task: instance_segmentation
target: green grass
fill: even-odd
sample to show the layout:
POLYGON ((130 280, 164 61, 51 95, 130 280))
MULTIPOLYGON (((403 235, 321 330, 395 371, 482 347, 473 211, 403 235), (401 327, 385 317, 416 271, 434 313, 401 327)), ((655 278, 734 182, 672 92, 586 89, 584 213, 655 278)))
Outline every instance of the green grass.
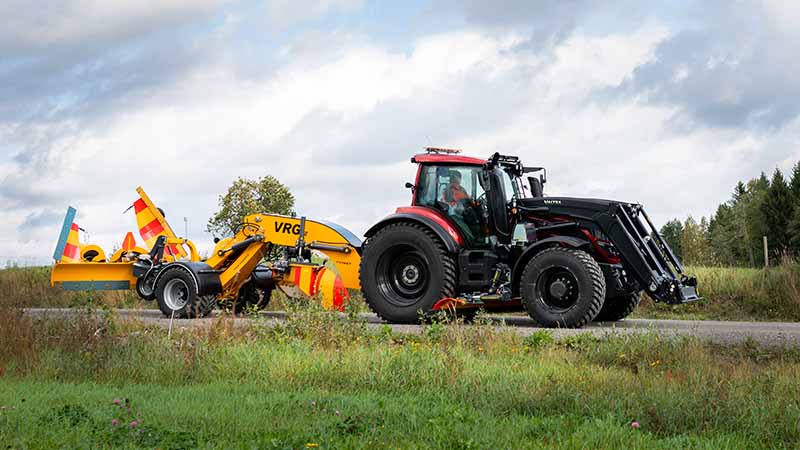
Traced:
POLYGON ((654 334, 634 337, 619 336, 598 340, 586 334, 558 341, 546 331, 525 339, 510 331, 479 324, 472 326, 432 324, 419 336, 396 334, 387 329, 372 333, 358 320, 342 321, 332 314, 309 308, 292 311, 287 323, 274 327, 234 328, 227 318, 220 319, 209 329, 178 331, 169 339, 164 330, 86 314, 68 323, 36 320, 10 312, 0 338, 7 345, 0 352, 0 442, 15 448, 314 448, 500 448, 796 448, 800 443, 800 350, 766 350, 751 346, 728 348, 711 347, 692 339, 670 340, 654 334), (130 400, 131 411, 112 403, 115 398, 130 400), (639 430, 631 428, 633 420, 642 424, 639 430))
POLYGON ((634 317, 646 318, 714 320, 800 321, 800 264, 786 264, 766 270, 746 268, 688 267, 686 271, 698 278, 699 292, 705 299, 699 302, 683 305, 673 305, 656 304, 648 299, 635 311, 634 317))

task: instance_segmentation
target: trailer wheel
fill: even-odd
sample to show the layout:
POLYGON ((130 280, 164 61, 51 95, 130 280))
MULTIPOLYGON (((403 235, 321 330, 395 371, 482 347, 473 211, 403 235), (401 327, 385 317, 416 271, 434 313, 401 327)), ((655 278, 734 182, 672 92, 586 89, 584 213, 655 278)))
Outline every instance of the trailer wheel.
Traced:
POLYGON ((250 307, 256 307, 259 311, 264 309, 268 306, 274 288, 260 289, 254 284, 251 282, 247 282, 240 289, 237 297, 233 302, 233 311, 236 315, 246 311, 250 307))
POLYGON ((137 279, 135 289, 136 287, 136 293, 144 300, 151 301, 156 298, 155 291, 155 274, 151 272, 144 276, 137 279))
POLYGON ((602 308, 594 321, 614 322, 619 321, 625 318, 631 314, 639 304, 641 300, 642 292, 637 292, 628 295, 606 299, 602 308))
POLYGON ((360 270, 360 279, 365 301, 377 315, 388 322, 397 323, 419 323, 420 313, 427 314, 438 300, 455 295, 456 277, 456 266, 455 261, 435 234, 423 226, 406 222, 388 225, 369 239, 363 248, 360 270))
POLYGON ((583 251, 558 247, 545 250, 533 257, 523 271, 520 288, 524 306, 531 317, 542 326, 549 327, 579 328, 592 321, 602 308, 605 298, 606 286, 601 268, 593 258, 583 251))
POLYGON ((165 271, 159 278, 156 287, 155 293, 159 308, 165 316, 170 316, 174 313, 176 318, 189 318, 206 317, 211 313, 216 302, 216 296, 212 295, 202 296, 197 295, 194 279, 189 273, 181 268, 177 267, 165 271))

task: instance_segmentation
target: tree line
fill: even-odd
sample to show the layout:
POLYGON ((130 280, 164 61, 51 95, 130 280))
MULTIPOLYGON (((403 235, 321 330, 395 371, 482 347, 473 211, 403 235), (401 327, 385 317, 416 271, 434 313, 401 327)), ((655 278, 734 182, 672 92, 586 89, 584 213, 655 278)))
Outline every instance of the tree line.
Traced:
POLYGON ((734 189, 731 199, 721 204, 710 218, 702 217, 699 222, 690 216, 683 222, 677 219, 670 220, 661 229, 661 234, 684 263, 692 265, 760 267, 764 265, 763 236, 768 238, 770 260, 787 254, 800 255, 800 161, 793 168, 790 180, 786 178, 780 169, 776 169, 770 180, 762 171, 760 176, 745 183, 740 181, 734 189))

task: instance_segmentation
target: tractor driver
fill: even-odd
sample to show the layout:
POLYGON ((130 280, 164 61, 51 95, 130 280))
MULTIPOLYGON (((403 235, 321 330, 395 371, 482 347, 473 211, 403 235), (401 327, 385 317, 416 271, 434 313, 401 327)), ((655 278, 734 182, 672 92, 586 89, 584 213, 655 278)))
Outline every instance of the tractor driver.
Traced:
POLYGON ((470 198, 469 194, 466 191, 461 185, 461 172, 452 169, 449 173, 450 183, 444 193, 443 200, 452 207, 463 209, 464 205, 470 198))
POLYGON ((463 232, 468 242, 474 242, 476 236, 481 236, 481 213, 480 206, 474 201, 461 184, 462 174, 456 170, 450 170, 448 175, 450 180, 449 184, 443 194, 443 200, 448 206, 448 214, 458 225, 463 232))

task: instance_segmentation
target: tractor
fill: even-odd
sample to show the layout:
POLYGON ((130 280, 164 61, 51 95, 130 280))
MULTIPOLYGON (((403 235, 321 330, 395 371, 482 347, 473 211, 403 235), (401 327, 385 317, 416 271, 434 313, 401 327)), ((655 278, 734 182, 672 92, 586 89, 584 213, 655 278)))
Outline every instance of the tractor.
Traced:
POLYGON ((696 279, 687 276, 677 258, 654 226, 641 205, 616 201, 562 197, 545 197, 543 188, 547 180, 545 168, 523 166, 519 158, 496 153, 487 160, 464 156, 455 149, 427 148, 425 153, 413 156, 411 162, 419 165, 415 183, 406 183, 412 194, 411 206, 402 207, 367 230, 361 250, 360 283, 366 303, 378 316, 391 323, 416 323, 427 312, 450 308, 469 316, 478 310, 523 310, 544 327, 581 327, 592 321, 619 321, 636 309, 644 291, 654 300, 675 304, 699 300, 696 279))
POLYGON ((469 317, 480 310, 493 311, 525 310, 537 323, 547 327, 581 327, 592 321, 618 321, 630 315, 645 292, 655 301, 676 304, 699 300, 696 279, 686 275, 677 258, 653 225, 641 205, 616 201, 545 196, 546 170, 540 167, 524 167, 518 157, 495 154, 487 160, 464 156, 454 149, 428 148, 410 160, 418 165, 415 183, 406 183, 412 194, 411 206, 402 207, 367 230, 364 242, 343 227, 329 222, 270 214, 252 214, 244 218, 234 235, 217 240, 212 256, 202 260, 192 242, 176 236, 160 211, 140 187, 134 205, 139 231, 149 250, 138 246, 129 232, 122 247, 109 260, 98 246, 79 243, 74 208, 69 207, 56 248, 50 283, 74 290, 133 289, 145 300, 156 300, 164 315, 182 318, 206 317, 217 303, 233 303, 234 312, 265 305, 275 288, 292 297, 317 298, 325 308, 343 311, 352 290, 361 290, 368 306, 379 316, 390 323, 416 323, 442 309, 469 317))

